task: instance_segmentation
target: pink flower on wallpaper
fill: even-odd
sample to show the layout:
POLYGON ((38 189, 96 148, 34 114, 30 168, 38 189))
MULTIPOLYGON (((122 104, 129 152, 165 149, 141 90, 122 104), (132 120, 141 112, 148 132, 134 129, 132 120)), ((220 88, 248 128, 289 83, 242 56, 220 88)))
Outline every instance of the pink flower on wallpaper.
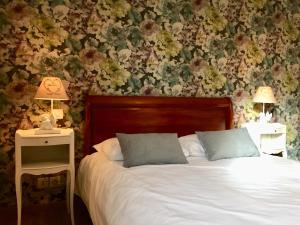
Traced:
POLYGON ((193 0, 192 2, 193 8, 197 11, 198 11, 204 8, 207 4, 208 3, 207 0, 193 0))
POLYGON ((142 22, 140 26, 141 31, 144 35, 149 36, 153 35, 154 34, 159 31, 159 26, 154 22, 156 21, 150 20, 146 20, 142 22))
POLYGON ((237 104, 243 101, 244 100, 248 99, 249 97, 249 93, 243 90, 237 90, 235 91, 233 96, 234 100, 237 104))
POLYGON ((275 65, 274 63, 271 69, 272 69, 272 74, 275 78, 280 79, 280 78, 283 74, 285 72, 285 68, 280 64, 279 63, 275 63, 275 65))

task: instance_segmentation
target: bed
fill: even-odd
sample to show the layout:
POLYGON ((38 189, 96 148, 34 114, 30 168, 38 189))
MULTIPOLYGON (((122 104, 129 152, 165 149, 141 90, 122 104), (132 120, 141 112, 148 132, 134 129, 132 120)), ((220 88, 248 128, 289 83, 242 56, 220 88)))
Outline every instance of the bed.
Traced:
POLYGON ((189 164, 147 165, 125 168, 121 160, 111 160, 102 151, 96 152, 92 146, 115 136, 117 132, 126 133, 176 132, 180 136, 192 134, 196 131, 207 131, 226 130, 232 128, 233 109, 230 98, 202 98, 160 97, 88 96, 86 103, 86 116, 84 157, 80 164, 77 176, 77 191, 87 207, 94 225, 172 225, 253 224, 284 224, 295 225, 300 223, 300 167, 299 162, 271 156, 251 157, 246 157, 208 161, 203 155, 187 157, 189 164))

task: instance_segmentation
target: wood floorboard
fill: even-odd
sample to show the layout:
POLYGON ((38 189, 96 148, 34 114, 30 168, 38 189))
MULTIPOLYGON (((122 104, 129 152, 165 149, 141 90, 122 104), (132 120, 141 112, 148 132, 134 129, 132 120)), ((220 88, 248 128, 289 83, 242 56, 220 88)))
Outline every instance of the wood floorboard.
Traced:
MULTIPOLYGON (((22 225, 71 225, 70 215, 67 212, 66 204, 65 201, 63 202, 48 204, 28 206, 23 206, 22 213, 22 225)), ((92 225, 88 212, 85 206, 79 197, 75 197, 74 202, 74 211, 75 225, 92 225)), ((17 210, 15 206, 13 207, 0 208, 0 225, 17 225, 17 210)))

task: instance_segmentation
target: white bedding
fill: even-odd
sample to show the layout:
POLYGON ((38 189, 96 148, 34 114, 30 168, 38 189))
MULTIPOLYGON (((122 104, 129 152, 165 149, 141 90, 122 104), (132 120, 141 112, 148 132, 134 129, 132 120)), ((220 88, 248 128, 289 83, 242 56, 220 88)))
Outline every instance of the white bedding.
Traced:
POLYGON ((129 168, 123 168, 120 162, 110 161, 101 153, 99 152, 85 157, 79 167, 77 185, 79 194, 87 206, 94 225, 226 225, 278 225, 300 225, 300 163, 298 162, 277 157, 262 157, 240 158, 212 161, 208 161, 200 157, 187 158, 191 163, 184 165, 161 165, 141 166, 129 168))

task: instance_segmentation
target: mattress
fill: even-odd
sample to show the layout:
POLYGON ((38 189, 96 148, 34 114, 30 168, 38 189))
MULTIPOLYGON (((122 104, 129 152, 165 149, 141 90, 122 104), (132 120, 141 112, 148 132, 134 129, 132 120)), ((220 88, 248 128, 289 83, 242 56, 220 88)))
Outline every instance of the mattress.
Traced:
POLYGON ((202 157, 188 157, 189 164, 179 165, 148 165, 129 168, 122 167, 122 161, 109 161, 103 153, 98 152, 87 156, 82 160, 78 171, 77 190, 87 207, 94 225, 201 225, 230 225, 239 224, 246 225, 250 224, 263 225, 300 225, 300 162, 289 160, 278 157, 249 157, 209 161, 202 157))

